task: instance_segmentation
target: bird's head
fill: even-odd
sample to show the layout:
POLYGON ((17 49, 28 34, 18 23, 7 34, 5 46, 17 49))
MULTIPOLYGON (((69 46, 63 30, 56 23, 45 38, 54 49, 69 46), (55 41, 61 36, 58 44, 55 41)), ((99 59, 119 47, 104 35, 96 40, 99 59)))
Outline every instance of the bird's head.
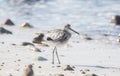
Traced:
POLYGON ((69 30, 74 32, 79 35, 80 34, 76 31, 72 29, 70 24, 66 24, 64 28, 64 30, 69 30))

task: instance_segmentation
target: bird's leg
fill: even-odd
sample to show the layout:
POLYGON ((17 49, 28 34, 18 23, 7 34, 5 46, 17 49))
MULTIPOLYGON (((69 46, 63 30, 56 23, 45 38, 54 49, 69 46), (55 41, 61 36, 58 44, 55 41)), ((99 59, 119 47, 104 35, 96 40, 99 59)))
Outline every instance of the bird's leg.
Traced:
POLYGON ((59 65, 60 63, 59 56, 58 55, 57 48, 55 46, 56 50, 56 54, 58 61, 59 65))
POLYGON ((54 64, 54 53, 56 49, 56 47, 54 47, 52 55, 52 64, 54 64))

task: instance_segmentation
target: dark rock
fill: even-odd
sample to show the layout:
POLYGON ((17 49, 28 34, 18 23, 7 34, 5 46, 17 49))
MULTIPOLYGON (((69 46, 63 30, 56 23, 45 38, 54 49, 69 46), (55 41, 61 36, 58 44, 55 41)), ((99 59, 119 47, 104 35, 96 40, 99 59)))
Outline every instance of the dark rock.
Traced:
POLYGON ((54 76, 64 76, 64 74, 57 74, 54 76))
POLYGON ((24 42, 23 41, 22 46, 28 46, 29 45, 34 46, 34 44, 28 42, 24 42))
POLYGON ((40 66, 38 66, 38 68, 43 68, 40 66))
POLYGON ((36 60, 41 61, 45 61, 49 60, 43 57, 40 56, 36 58, 38 59, 36 60))
POLYGON ((33 26, 26 22, 27 23, 23 23, 22 26, 24 28, 33 28, 33 26))
POLYGON ((40 43, 41 44, 43 40, 44 36, 44 35, 45 34, 41 33, 36 37, 34 38, 32 42, 35 43, 40 43))
POLYGON ((86 72, 82 71, 81 74, 86 74, 86 72))
POLYGON ((116 15, 112 17, 111 23, 114 23, 116 25, 120 25, 120 16, 118 15, 116 15))
POLYGON ((68 64, 64 70, 67 71, 65 70, 74 71, 74 69, 69 65, 68 64))
POLYGON ((30 64, 29 64, 24 71, 23 76, 34 76, 33 66, 30 64))
POLYGON ((4 42, 1 42, 1 44, 4 44, 4 42))
POLYGON ((8 19, 2 24, 6 25, 10 25, 11 26, 15 24, 11 21, 13 20, 8 19))
POLYGON ((87 74, 84 76, 97 76, 99 75, 93 74, 87 74))
POLYGON ((38 48, 34 47, 33 51, 37 52, 41 52, 42 51, 38 48))
POLYGON ((0 27, 0 34, 12 34, 12 32, 2 27, 0 27))
POLYGON ((13 76, 11 73, 9 76, 13 76))
POLYGON ((17 45, 13 43, 12 45, 14 46, 17 45))
POLYGON ((90 37, 85 37, 86 40, 94 40, 90 37))
POLYGON ((83 70, 87 72, 91 70, 89 69, 85 69, 86 70, 83 70))

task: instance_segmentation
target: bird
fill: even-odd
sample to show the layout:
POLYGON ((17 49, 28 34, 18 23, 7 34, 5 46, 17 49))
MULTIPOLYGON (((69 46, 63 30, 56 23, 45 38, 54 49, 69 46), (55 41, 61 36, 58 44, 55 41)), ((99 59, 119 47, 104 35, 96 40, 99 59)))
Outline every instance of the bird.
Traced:
POLYGON ((30 63, 24 71, 24 72, 23 76, 34 76, 34 72, 32 68, 33 67, 30 63))
MULTIPOLYGON (((57 48, 59 46, 66 44, 68 42, 72 35, 71 31, 75 32, 76 34, 80 35, 78 32, 72 29, 70 24, 66 24, 63 29, 56 29, 48 31, 44 33, 39 34, 43 36, 40 38, 39 38, 41 43, 44 42, 42 43, 47 43, 49 45, 53 45, 54 47, 52 54, 52 64, 54 64, 54 54, 56 54, 59 65, 61 63, 58 55, 57 48)), ((37 38, 34 38, 33 42, 35 42, 35 39, 37 38)), ((40 37, 39 35, 38 37, 40 37)))

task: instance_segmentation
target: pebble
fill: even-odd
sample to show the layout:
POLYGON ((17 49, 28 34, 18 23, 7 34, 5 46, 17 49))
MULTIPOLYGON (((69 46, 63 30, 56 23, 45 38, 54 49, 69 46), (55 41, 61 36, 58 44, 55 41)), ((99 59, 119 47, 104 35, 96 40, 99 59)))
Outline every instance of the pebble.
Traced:
POLYGON ((25 28, 32 28, 34 27, 30 25, 30 24, 26 22, 22 24, 22 27, 25 28))
POLYGON ((11 25, 9 26, 15 25, 11 19, 6 19, 6 21, 2 24, 7 25, 11 25))
POLYGON ((64 74, 57 74, 54 76, 64 76, 64 74))
POLYGON ((38 66, 38 68, 43 68, 40 66, 38 66))
POLYGON ((74 69, 69 65, 68 64, 64 70, 67 71, 65 70, 74 71, 74 69))
POLYGON ((0 34, 12 34, 12 32, 2 27, 0 27, 0 34))
POLYGON ((22 46, 26 46, 29 45, 33 46, 35 45, 29 42, 24 42, 23 41, 22 46))
POLYGON ((24 71, 24 75, 22 76, 34 76, 34 72, 32 68, 33 67, 30 63, 24 71))
POLYGON ((120 15, 116 15, 112 17, 111 22, 112 23, 114 23, 116 25, 120 25, 120 15))
POLYGON ((41 61, 45 61, 49 60, 43 57, 40 56, 36 58, 38 59, 36 60, 41 61))
POLYGON ((93 74, 87 74, 84 76, 97 76, 99 75, 93 74))

